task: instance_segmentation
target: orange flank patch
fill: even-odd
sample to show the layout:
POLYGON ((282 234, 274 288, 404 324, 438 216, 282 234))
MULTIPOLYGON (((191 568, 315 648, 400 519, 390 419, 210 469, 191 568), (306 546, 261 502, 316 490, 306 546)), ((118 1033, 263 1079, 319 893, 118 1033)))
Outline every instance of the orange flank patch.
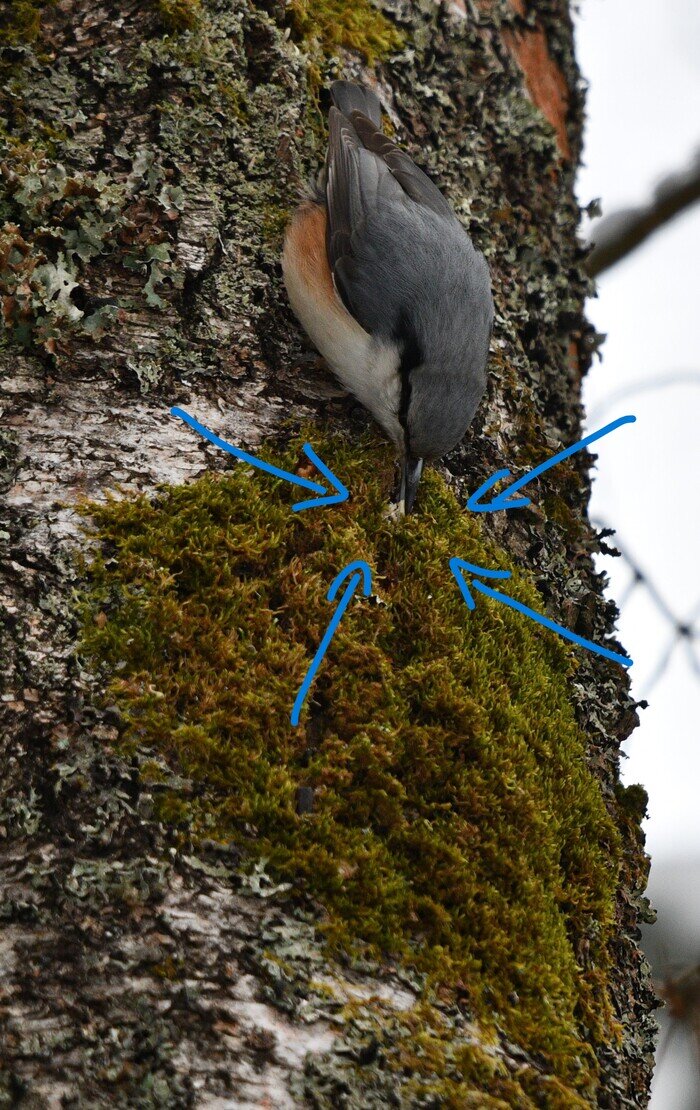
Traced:
POLYGON ((313 289, 317 297, 345 314, 336 293, 326 251, 326 238, 327 216, 325 209, 312 201, 306 201, 296 211, 285 236, 285 254, 289 257, 302 280, 313 289))

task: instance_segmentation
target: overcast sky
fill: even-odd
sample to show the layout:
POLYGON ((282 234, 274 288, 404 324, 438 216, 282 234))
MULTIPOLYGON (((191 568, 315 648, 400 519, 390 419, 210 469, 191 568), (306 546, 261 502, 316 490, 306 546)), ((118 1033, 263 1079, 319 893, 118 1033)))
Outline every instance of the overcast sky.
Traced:
MULTIPOLYGON (((596 364, 586 383, 585 400, 597 426, 629 411, 637 415, 637 424, 624 427, 596 445, 599 459, 591 513, 608 521, 652 577, 679 616, 687 615, 700 600, 700 280, 700 206, 695 207, 649 240, 643 247, 600 279, 598 299, 589 302, 589 314, 597 328, 607 334, 602 364, 596 364), (607 397, 647 379, 696 371, 699 384, 669 386, 602 406, 607 397)), ((578 182, 581 201, 600 196, 605 211, 646 199, 661 176, 687 162, 700 143, 700 4, 685 0, 611 0, 584 0, 578 27, 578 57, 589 84, 585 163, 578 182)), ((648 830, 651 850, 659 857, 695 846, 700 856, 700 748, 697 717, 700 706, 700 685, 679 651, 643 715, 643 726, 628 743, 627 780, 645 782, 651 797, 648 830)), ((635 660, 631 678, 639 697, 670 633, 640 588, 627 603, 620 623, 625 646, 635 660)), ((630 575, 619 560, 605 560, 619 597, 630 575)))
MULTIPOLYGON (((617 529, 619 540, 651 576, 670 607, 682 620, 700 605, 700 208, 699 204, 658 233, 639 250, 600 279, 598 299, 589 302, 589 315, 598 330, 607 333, 602 364, 596 363, 584 389, 591 431, 627 412, 637 416, 637 424, 623 427, 595 446, 599 457, 591 513, 617 529), (688 380, 694 373, 697 379, 606 403, 618 392, 655 378, 688 380)), ((578 58, 589 84, 585 163, 577 186, 582 203, 601 197, 604 212, 646 201, 661 177, 684 166, 700 145, 700 4, 695 0, 583 0, 577 26, 578 58)), ((700 641, 696 648, 698 674, 694 673, 681 647, 649 698, 651 707, 642 713, 642 725, 626 744, 625 782, 643 782, 649 793, 648 846, 653 860, 650 890, 664 888, 664 905, 673 906, 670 875, 676 875, 676 898, 699 907, 689 918, 688 930, 696 929, 695 959, 700 958, 700 868, 670 867, 671 860, 700 858, 700 641)), ((619 628, 623 645, 635 661, 631 673, 634 694, 641 698, 672 633, 640 585, 624 606, 619 628)), ((680 1036, 659 1073, 653 1104, 659 1110, 697 1109, 691 1090, 698 1068, 689 1051, 683 1064, 680 1036)), ((613 596, 621 598, 631 575, 621 560, 605 559, 613 596)))

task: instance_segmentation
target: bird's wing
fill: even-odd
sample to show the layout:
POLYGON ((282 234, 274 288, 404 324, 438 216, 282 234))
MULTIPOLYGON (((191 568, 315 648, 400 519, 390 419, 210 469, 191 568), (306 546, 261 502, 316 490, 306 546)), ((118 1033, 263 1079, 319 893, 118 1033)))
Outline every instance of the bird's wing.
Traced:
POLYGON ((327 254, 337 290, 346 307, 367 330, 373 331, 377 328, 376 297, 382 295, 384 308, 381 330, 389 332, 399 323, 388 318, 401 314, 399 290, 387 288, 387 254, 379 261, 377 233, 393 255, 396 251, 412 255, 414 232, 419 232, 422 212, 427 223, 433 223, 437 216, 446 237, 467 239, 449 204, 432 181, 366 115, 354 109, 347 116, 333 105, 329 114, 329 144, 326 168, 327 236, 327 254), (366 288, 371 255, 380 263, 371 290, 366 288), (389 240, 381 231, 391 223, 394 228, 394 240, 389 240), (402 241, 396 241, 396 232, 401 232, 402 241))
POLYGON ((350 118, 358 137, 364 148, 382 160, 400 186, 406 196, 418 204, 451 221, 457 220, 449 203, 431 179, 415 164, 407 153, 401 149, 370 120, 358 112, 352 112, 350 118))
POLYGON ((365 193, 371 188, 367 166, 363 175, 360 168, 361 148, 357 134, 347 118, 336 107, 331 107, 329 115, 329 142, 326 169, 326 199, 328 215, 327 230, 327 251, 331 271, 335 272, 336 264, 345 256, 351 254, 351 238, 353 231, 363 219, 363 176, 365 193))
POLYGON ((353 111, 357 110, 379 127, 382 119, 382 109, 380 101, 374 92, 365 85, 346 80, 336 80, 331 85, 330 91, 333 104, 349 119, 353 111))

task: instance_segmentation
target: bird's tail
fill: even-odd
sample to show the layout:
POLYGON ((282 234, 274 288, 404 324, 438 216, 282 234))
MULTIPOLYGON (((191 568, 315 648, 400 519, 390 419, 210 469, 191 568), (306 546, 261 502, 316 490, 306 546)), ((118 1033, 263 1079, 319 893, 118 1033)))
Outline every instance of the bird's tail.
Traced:
POLYGON ((375 93, 366 87, 347 80, 338 80, 332 83, 330 91, 334 105, 347 117, 353 111, 358 111, 370 119, 377 127, 381 127, 382 112, 381 105, 375 93))

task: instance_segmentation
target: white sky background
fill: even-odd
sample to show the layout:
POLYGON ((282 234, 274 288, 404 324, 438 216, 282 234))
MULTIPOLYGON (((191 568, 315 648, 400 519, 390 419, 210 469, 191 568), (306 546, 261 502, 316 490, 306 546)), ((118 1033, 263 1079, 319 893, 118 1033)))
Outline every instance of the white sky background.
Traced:
MULTIPOLYGON (((637 416, 637 424, 620 428, 594 447, 599 457, 590 512, 617 529, 618 538, 653 579, 672 610, 683 620, 700 602, 700 204, 665 227, 599 280, 599 297, 588 304, 589 315, 598 330, 607 334, 602 364, 596 361, 584 388, 591 432, 626 412, 637 416), (672 386, 604 404, 606 398, 645 379, 695 372, 698 383, 672 386)), ((700 144, 700 3, 696 0, 582 0, 577 26, 578 59, 589 86, 585 155, 577 190, 582 204, 601 196, 604 213, 646 201, 661 177, 684 167, 700 144)), ((669 890, 671 860, 700 860, 700 642, 695 646, 699 673, 694 675, 682 646, 649 698, 651 707, 641 713, 642 725, 625 745, 624 781, 644 783, 650 796, 647 845, 653 859, 650 894, 657 884, 664 904, 700 902, 697 884, 700 868, 675 868, 677 894, 669 890)), ((623 608, 619 635, 635 663, 631 672, 634 696, 643 697, 648 679, 672 636, 640 585, 623 608)), ((699 1068, 679 1034, 658 1072, 653 1103, 657 1110, 695 1110, 697 1096, 690 1093, 699 1068)), ((620 599, 631 575, 621 559, 601 562, 611 577, 610 594, 620 599)), ((700 959, 700 910, 694 915, 695 959, 700 959)))

